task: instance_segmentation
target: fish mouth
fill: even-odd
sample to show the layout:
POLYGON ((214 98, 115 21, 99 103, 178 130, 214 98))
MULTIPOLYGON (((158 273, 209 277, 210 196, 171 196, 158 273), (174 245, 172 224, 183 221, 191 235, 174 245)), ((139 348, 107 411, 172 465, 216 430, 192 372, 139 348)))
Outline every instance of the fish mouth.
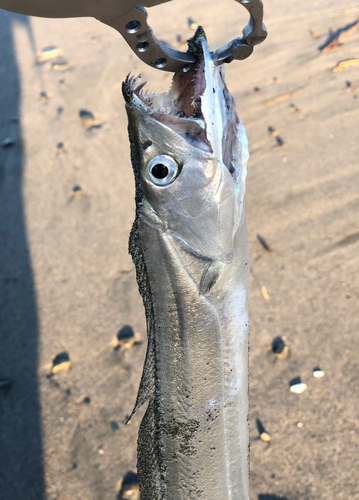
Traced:
POLYGON ((239 122, 235 109, 233 96, 229 93, 224 81, 224 68, 214 64, 203 28, 199 27, 194 35, 188 42, 188 51, 196 56, 197 62, 188 72, 175 73, 170 89, 166 92, 160 93, 145 91, 144 88, 148 82, 141 83, 141 76, 135 77, 129 73, 123 85, 123 92, 127 105, 142 109, 146 114, 178 134, 191 144, 206 152, 213 153, 226 164, 228 146, 236 131, 236 127, 239 122))

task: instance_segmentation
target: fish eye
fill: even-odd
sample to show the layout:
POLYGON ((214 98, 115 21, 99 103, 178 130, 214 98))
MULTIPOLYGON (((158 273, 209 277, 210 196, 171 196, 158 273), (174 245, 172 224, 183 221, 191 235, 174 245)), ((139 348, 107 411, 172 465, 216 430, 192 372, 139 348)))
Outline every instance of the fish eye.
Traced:
POLYGON ((154 184, 158 186, 166 186, 172 183, 176 178, 179 172, 179 167, 173 158, 167 155, 158 155, 149 162, 147 166, 146 173, 146 178, 154 184))

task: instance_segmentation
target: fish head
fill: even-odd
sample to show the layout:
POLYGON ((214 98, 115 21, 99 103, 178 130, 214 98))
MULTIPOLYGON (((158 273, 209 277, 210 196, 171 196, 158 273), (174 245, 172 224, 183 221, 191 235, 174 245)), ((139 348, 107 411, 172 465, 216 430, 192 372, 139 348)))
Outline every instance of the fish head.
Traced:
POLYGON ((248 158, 248 143, 244 127, 235 110, 234 99, 226 87, 224 67, 214 64, 203 29, 199 28, 189 43, 189 50, 196 55, 198 62, 191 71, 175 74, 170 90, 164 93, 143 93, 144 84, 139 84, 139 79, 128 76, 123 85, 123 90, 129 122, 129 134, 131 143, 132 159, 136 182, 137 214, 151 224, 157 226, 177 240, 190 252, 200 257, 225 263, 231 262, 233 255, 233 241, 243 213, 243 198, 245 190, 246 165, 248 158))

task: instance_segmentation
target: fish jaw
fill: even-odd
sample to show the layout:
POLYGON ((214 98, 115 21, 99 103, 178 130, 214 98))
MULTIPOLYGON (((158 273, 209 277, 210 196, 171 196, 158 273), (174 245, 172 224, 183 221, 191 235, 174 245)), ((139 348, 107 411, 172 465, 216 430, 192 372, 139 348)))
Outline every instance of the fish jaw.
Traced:
POLYGON ((138 160, 135 175, 141 199, 140 215, 155 225, 159 225, 185 246, 188 251, 202 258, 228 263, 233 259, 233 240, 241 220, 248 153, 248 143, 244 127, 236 113, 233 99, 224 82, 224 68, 214 64, 203 30, 199 29, 189 43, 189 49, 197 56, 198 62, 194 70, 183 74, 175 74, 170 90, 162 94, 143 93, 143 87, 136 78, 128 77, 123 85, 123 90, 129 122, 129 132, 138 160), (158 186, 149 181, 146 171, 151 160, 163 155, 173 158, 178 168, 178 174, 170 185, 158 186))

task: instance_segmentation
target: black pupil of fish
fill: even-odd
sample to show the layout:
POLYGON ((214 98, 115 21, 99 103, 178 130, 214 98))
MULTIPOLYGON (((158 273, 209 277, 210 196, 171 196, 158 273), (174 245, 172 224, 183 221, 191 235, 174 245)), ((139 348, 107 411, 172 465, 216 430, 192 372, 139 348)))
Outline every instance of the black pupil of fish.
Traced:
POLYGON ((151 170, 152 175, 157 179, 163 179, 167 177, 169 173, 169 170, 167 166, 163 164, 159 163, 154 165, 151 170))

